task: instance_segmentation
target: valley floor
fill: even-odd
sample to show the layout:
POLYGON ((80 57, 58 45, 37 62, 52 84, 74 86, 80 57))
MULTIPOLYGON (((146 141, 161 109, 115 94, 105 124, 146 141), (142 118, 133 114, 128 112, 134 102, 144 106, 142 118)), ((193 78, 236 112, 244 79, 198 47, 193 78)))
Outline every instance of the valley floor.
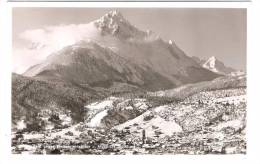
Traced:
POLYGON ((52 129, 35 132, 30 132, 12 131, 12 152, 15 154, 116 154, 246 154, 246 88, 236 88, 230 89, 210 91, 204 91, 193 95, 182 101, 155 106, 151 106, 150 102, 145 99, 135 99, 132 103, 127 103, 129 99, 110 97, 105 100, 87 105, 90 112, 89 117, 85 122, 78 123, 62 129, 52 129), (112 112, 115 116, 115 107, 121 106, 119 110, 129 110, 131 114, 133 111, 138 110, 138 115, 123 122, 113 123, 104 121, 112 112))

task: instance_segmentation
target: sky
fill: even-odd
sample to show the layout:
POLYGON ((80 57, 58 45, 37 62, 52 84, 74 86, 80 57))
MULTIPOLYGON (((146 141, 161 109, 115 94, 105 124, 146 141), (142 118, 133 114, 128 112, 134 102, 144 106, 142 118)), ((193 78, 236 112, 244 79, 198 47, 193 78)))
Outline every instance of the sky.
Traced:
MULTIPOLYGON (((227 65, 240 70, 246 70, 246 9, 234 9, 198 8, 165 8, 161 9, 157 8, 120 8, 116 10, 121 12, 124 17, 133 25, 142 30, 151 30, 157 34, 166 41, 172 40, 189 56, 196 56, 200 58, 206 59, 212 56, 216 57, 227 65)), ((38 63, 45 59, 50 52, 55 50, 64 44, 68 44, 71 37, 63 38, 66 33, 66 29, 71 31, 75 30, 76 35, 79 28, 90 22, 99 18, 108 12, 116 9, 110 8, 13 8, 13 71, 19 73, 24 72, 28 67, 38 63), (36 45, 40 49, 31 48, 31 42, 43 43, 47 43, 53 47, 47 48, 36 45), (43 29, 44 29, 50 32, 47 35, 43 29), (56 47, 54 48, 54 43, 56 47)))

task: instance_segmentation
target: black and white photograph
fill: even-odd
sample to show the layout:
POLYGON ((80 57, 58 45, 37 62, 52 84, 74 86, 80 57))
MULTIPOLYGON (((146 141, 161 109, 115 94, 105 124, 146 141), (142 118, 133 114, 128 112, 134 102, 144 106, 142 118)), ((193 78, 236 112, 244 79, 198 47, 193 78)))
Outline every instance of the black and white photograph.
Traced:
POLYGON ((207 155, 239 154, 244 156, 247 152, 247 45, 247 8, 124 8, 52 7, 13 7, 12 12, 12 60, 11 93, 11 154, 51 154, 74 155, 207 155))

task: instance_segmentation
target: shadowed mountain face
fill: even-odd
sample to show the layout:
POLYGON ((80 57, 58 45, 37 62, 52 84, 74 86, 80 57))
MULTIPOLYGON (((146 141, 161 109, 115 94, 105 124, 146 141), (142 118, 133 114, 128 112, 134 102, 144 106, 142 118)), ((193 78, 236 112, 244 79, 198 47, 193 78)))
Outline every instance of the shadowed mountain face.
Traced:
POLYGON ((47 78, 73 82, 79 84, 89 84, 90 86, 109 87, 114 82, 119 82, 131 84, 147 90, 159 90, 172 88, 183 84, 211 80, 219 76, 208 70, 203 68, 197 63, 189 57, 173 42, 166 42, 151 32, 144 32, 131 25, 118 11, 112 11, 99 19, 90 23, 86 26, 86 30, 91 27, 93 35, 84 37, 88 39, 78 41, 78 42, 50 55, 46 60, 39 64, 28 69, 24 74, 25 76, 47 78))
POLYGON ((43 63, 35 66, 30 69, 24 74, 28 76, 32 75, 45 79, 54 79, 64 81, 73 82, 79 84, 87 84, 93 87, 99 87, 108 88, 112 86, 114 82, 118 82, 132 84, 138 87, 150 90, 153 90, 157 88, 171 88, 175 86, 170 80, 160 74, 149 67, 136 64, 124 58, 119 56, 108 48, 104 48, 97 44, 92 42, 80 42, 78 44, 66 47, 60 51, 56 53, 49 56, 47 60, 43 63))

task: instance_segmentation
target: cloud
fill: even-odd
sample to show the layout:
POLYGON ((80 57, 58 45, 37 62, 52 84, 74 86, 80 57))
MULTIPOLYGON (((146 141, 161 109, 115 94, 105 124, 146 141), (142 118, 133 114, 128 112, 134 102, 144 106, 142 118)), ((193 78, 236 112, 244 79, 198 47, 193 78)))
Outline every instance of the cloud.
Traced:
MULTIPOLYGON (((38 50, 34 50, 25 48, 14 48, 13 51, 12 64, 13 68, 13 72, 20 74, 24 72, 30 67, 41 62, 44 58, 45 59, 44 55, 37 55, 35 54, 39 54, 38 50)), ((41 54, 47 54, 46 50, 41 50, 41 54)))
POLYGON ((71 45, 81 40, 90 39, 96 38, 99 34, 99 31, 95 27, 93 23, 87 24, 77 24, 79 25, 72 24, 68 25, 50 26, 45 27, 41 29, 37 29, 29 30, 23 32, 18 36, 23 42, 24 47, 18 49, 15 44, 13 47, 13 72, 22 73, 31 66, 39 63, 52 53, 61 49, 66 46, 71 45))
MULTIPOLYGON (((43 27, 45 28, 37 29, 27 30, 18 35, 19 38, 23 43, 21 48, 17 48, 16 44, 13 47, 13 71, 20 74, 26 71, 30 67, 34 65, 42 62, 48 56, 54 52, 56 52, 65 47, 76 43, 82 40, 90 40, 99 42, 99 44, 105 44, 106 46, 113 47, 118 43, 117 40, 112 39, 109 37, 104 37, 101 33, 99 29, 95 26, 93 22, 87 24, 73 24, 67 25, 49 26, 43 27)), ((151 32, 149 32, 149 34, 145 40, 149 42, 160 37, 151 32)), ((132 40, 130 39, 129 41, 138 42, 134 39, 132 40)))
POLYGON ((54 48, 59 49, 67 45, 69 45, 86 38, 91 38, 95 37, 98 33, 98 32, 93 23, 89 23, 91 24, 81 24, 77 25, 73 24, 69 25, 49 26, 42 29, 29 30, 24 32, 20 34, 20 38, 21 38, 28 41, 39 43, 43 45, 49 46, 54 48))

